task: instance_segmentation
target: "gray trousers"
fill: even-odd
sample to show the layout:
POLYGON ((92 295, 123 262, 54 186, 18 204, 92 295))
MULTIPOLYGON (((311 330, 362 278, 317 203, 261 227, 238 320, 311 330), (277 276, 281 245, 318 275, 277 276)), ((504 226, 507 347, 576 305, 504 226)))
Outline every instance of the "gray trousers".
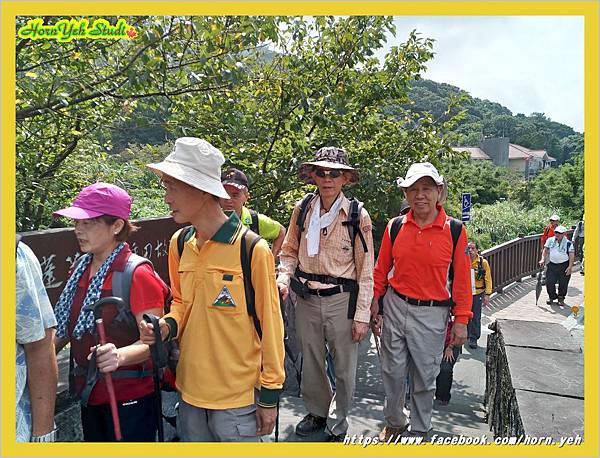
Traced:
POLYGON ((303 356, 301 388, 301 393, 307 409, 311 414, 327 418, 327 432, 335 435, 346 434, 348 427, 347 415, 351 405, 355 384, 357 361, 358 343, 353 342, 351 333, 352 321, 347 317, 349 297, 350 293, 346 292, 327 297, 309 295, 304 299, 298 296, 296 310, 296 327, 303 356), (334 362, 336 381, 336 389, 334 394, 327 377, 325 364, 326 354, 326 342, 334 362))
POLYGON ((256 415, 256 405, 254 404, 245 407, 219 410, 205 409, 191 405, 182 400, 179 404, 179 411, 177 421, 177 432, 182 442, 262 442, 261 436, 257 436, 256 415))
POLYGON ((442 358, 449 312, 449 307, 438 307, 416 306, 408 304, 389 288, 384 297, 384 315, 381 342, 381 358, 382 376, 386 397, 384 408, 384 414, 387 425, 394 427, 405 427, 409 420, 404 409, 406 385, 406 375, 409 374, 411 388, 410 401, 410 416, 411 432, 426 433, 431 429, 431 421, 436 382, 442 358))

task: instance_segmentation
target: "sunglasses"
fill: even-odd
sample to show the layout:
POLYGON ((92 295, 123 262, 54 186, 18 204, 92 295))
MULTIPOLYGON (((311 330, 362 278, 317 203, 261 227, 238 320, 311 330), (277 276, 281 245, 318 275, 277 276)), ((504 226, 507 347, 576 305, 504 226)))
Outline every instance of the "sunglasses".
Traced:
POLYGON ((315 175, 321 178, 325 178, 328 174, 331 178, 336 178, 341 176, 343 173, 343 171, 337 169, 331 170, 326 170, 319 168, 318 167, 315 171, 315 175))

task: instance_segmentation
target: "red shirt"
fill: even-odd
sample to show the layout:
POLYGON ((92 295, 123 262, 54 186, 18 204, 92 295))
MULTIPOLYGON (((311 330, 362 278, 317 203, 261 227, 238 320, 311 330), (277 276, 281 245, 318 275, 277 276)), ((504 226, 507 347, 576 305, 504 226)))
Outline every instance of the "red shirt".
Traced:
MULTIPOLYGON (((159 282, 152 269, 148 264, 143 264, 136 269, 133 276, 130 294, 130 301, 131 311, 134 315, 144 311, 157 308, 162 311, 164 304, 164 294, 163 285, 159 282)), ((79 282, 77 291, 74 298, 69 321, 69 336, 76 364, 87 366, 87 357, 90 347, 97 344, 95 337, 89 333, 84 334, 81 339, 75 339, 72 334, 89 284, 89 276, 90 266, 88 265, 79 282)), ((140 398, 153 392, 154 388, 151 374, 149 377, 116 379, 113 380, 117 401, 121 402, 140 398)), ((112 296, 112 270, 123 270, 130 251, 127 245, 119 254, 106 275, 101 294, 102 297, 112 296)), ((104 379, 102 375, 91 392, 88 403, 92 405, 109 404, 109 398, 104 379)), ((152 364, 150 358, 140 365, 133 365, 126 368, 139 369, 141 365, 143 369, 152 372, 152 364)), ((77 392, 81 393, 83 378, 77 377, 76 382, 77 392)), ((107 341, 111 343, 111 325, 106 325, 107 341)))
POLYGON ((555 234, 554 228, 551 224, 544 229, 541 239, 541 245, 543 248, 547 239, 554 236, 555 234))
MULTIPOLYGON (((417 299, 428 300, 446 300, 451 298, 447 284, 453 246, 449 220, 443 208, 438 206, 438 214, 433 223, 421 228, 415 222, 412 209, 407 215, 392 249, 390 238, 390 222, 386 228, 374 272, 374 295, 376 299, 384 294, 388 284, 401 294, 417 299), (393 265, 393 275, 388 278, 393 265)), ((455 304, 453 311, 457 323, 467 324, 472 315, 471 264, 470 259, 467 253, 467 236, 464 226, 457 242, 453 260, 454 278, 452 289, 452 297, 455 304)))

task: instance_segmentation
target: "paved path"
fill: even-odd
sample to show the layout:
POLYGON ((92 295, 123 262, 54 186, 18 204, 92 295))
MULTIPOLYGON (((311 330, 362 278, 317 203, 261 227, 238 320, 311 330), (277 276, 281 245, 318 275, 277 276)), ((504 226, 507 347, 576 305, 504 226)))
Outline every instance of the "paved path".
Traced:
MULTIPOLYGON (((461 434, 472 437, 486 436, 491 441, 492 435, 484 419, 483 398, 485 387, 485 345, 489 331, 486 326, 497 318, 563 323, 571 313, 570 307, 546 306, 547 295, 544 288, 537 306, 535 302, 535 290, 536 280, 529 277, 506 288, 504 293, 493 297, 489 308, 484 308, 482 319, 482 336, 479 341, 480 347, 476 349, 465 348, 455 367, 451 403, 447 406, 434 405, 433 418, 434 433, 443 436, 453 436, 461 434)), ((384 396, 379 363, 373 338, 363 341, 359 348, 359 356, 356 391, 353 407, 350 414, 350 434, 375 436, 384 425, 382 411, 384 396)), ((322 441, 325 436, 322 432, 306 438, 301 438, 294 433, 294 427, 306 413, 302 399, 296 396, 284 395, 281 400, 280 417, 280 441, 322 441)), ((583 277, 576 271, 572 276, 566 301, 568 305, 581 305, 583 301, 583 277)), ((67 388, 68 350, 60 353, 59 365, 61 370, 59 392, 67 388)))
MULTIPOLYGON (((571 313, 570 307, 546 306, 547 295, 544 287, 537 306, 535 300, 536 279, 529 277, 506 288, 503 294, 493 295, 489 309, 484 307, 482 319, 482 335, 477 349, 464 348, 463 352, 454 368, 454 380, 451 403, 447 406, 434 405, 433 418, 433 433, 442 436, 453 436, 461 434, 472 437, 486 436, 488 440, 492 440, 493 436, 484 420, 483 398, 485 389, 485 346, 489 332, 487 325, 499 318, 560 323, 564 322, 571 313)), ((384 399, 384 394, 380 373, 380 367, 373 338, 369 341, 364 341, 359 348, 359 363, 357 373, 357 384, 353 407, 350 416, 349 435, 360 434, 372 436, 376 435, 384 425, 382 408, 384 399)), ((294 428, 307 412, 301 398, 287 395, 282 398, 280 413, 280 441, 323 441, 325 433, 317 433, 305 439, 294 434, 294 428)), ((567 306, 583 304, 583 277, 576 271, 571 279, 566 300, 567 306)))

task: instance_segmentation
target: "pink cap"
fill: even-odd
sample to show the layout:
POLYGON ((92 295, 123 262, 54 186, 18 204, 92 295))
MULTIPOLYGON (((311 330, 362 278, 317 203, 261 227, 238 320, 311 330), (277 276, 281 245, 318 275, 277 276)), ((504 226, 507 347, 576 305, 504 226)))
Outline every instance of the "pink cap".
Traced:
POLYGON ((89 219, 104 215, 114 216, 125 220, 129 220, 132 199, 124 189, 112 184, 99 182, 82 189, 71 206, 54 212, 53 216, 62 216, 73 219, 89 219))

